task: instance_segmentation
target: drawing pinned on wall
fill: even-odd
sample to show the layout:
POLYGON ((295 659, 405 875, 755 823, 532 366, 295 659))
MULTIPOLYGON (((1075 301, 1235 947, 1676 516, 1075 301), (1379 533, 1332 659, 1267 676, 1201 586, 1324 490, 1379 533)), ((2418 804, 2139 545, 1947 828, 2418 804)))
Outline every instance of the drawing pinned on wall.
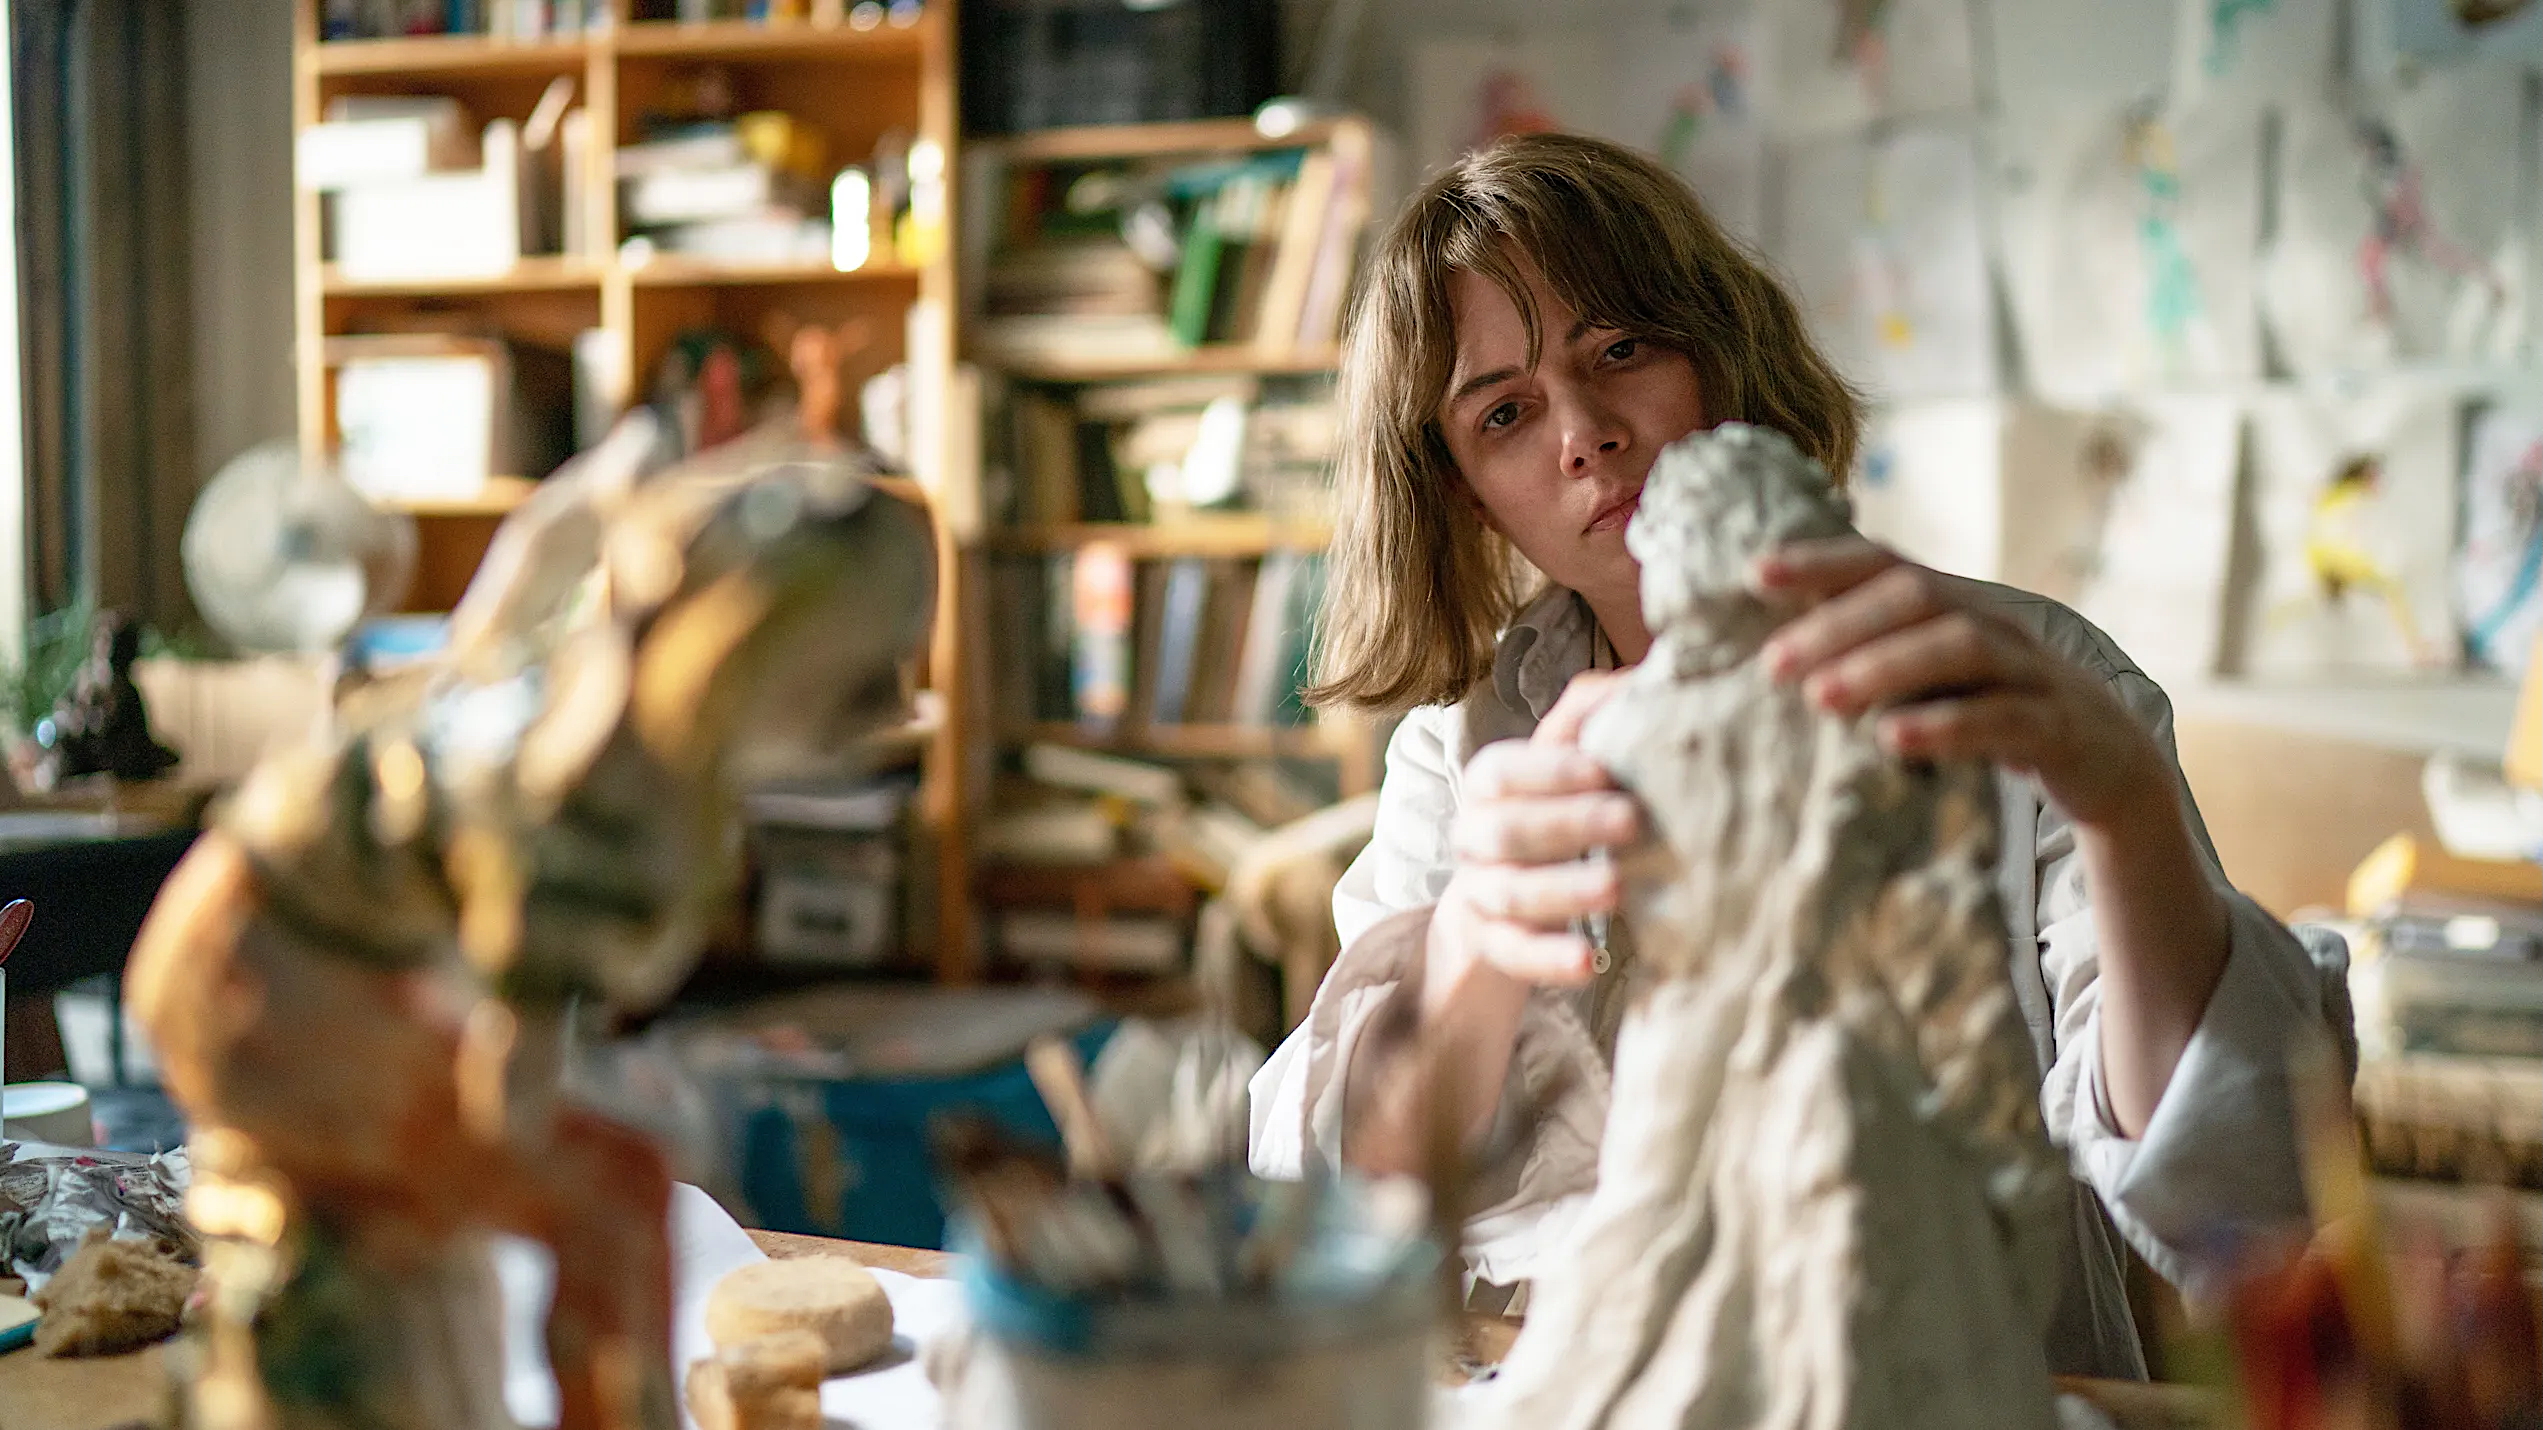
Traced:
POLYGON ((2082 572, 2071 605, 2111 636, 2142 668, 2159 680, 2200 678, 2217 673, 2223 654, 2243 413, 2233 398, 2199 394, 2137 397, 2083 430, 2072 467, 2070 508, 2084 523, 2074 530, 2090 544, 2089 569, 2082 572))
POLYGON ((1408 59, 1412 105, 1411 136, 1417 161, 1425 173, 1505 135, 1560 130, 1601 134, 1608 102, 1601 93, 1607 50, 1600 37, 1575 31, 1498 37, 1436 39, 1414 45, 1408 59))
POLYGON ((2517 62, 2543 61, 2543 5, 2531 0, 2372 0, 2360 20, 2361 43, 2389 42, 2391 55, 2401 59, 2448 64, 2484 59, 2517 62))
POLYGON ((1885 404, 1868 421, 1848 490, 1857 527, 1863 534, 1938 570, 1979 580, 2007 580, 2004 506, 2006 498, 2003 401, 1993 398, 1954 398, 1885 404))
POLYGON ((2258 558, 2243 640, 2245 673, 2268 678, 2422 672, 2450 669, 2460 661, 2449 585, 2454 536, 2457 405, 2452 394, 2427 384, 2390 382, 2371 389, 2271 393, 2254 405, 2254 502, 2258 558))
POLYGON ((2001 0, 1978 7, 1994 108, 2006 118, 2023 122, 2083 112, 2113 111, 2164 91, 2175 80, 2182 22, 2175 8, 2185 2, 2113 4, 2106 0, 2001 0))
POLYGON ((2252 255, 2260 234, 2260 123, 2257 114, 2214 107, 2185 111, 2139 103, 2111 112, 2005 122, 1997 131, 1995 185, 2007 286, 2032 388, 2049 399, 2088 406, 2129 389, 2258 377, 2259 356, 2252 255))
POLYGON ((2178 0, 2177 36, 2171 102, 2185 105, 2214 104, 2247 108, 2273 102, 2319 100, 2333 72, 2341 0, 2178 0))
POLYGON ((1764 9, 1763 44, 1772 57, 1775 127, 1798 137, 1856 130, 1877 120, 1962 115, 1977 107, 1970 0, 1781 0, 1764 9))
POLYGON ((1607 114, 1594 120, 1598 132, 1653 153, 1694 189, 1710 214, 1736 237, 1755 244, 1765 239, 1766 97, 1754 11, 1708 6, 1699 11, 1683 7, 1660 26, 1615 31, 1605 72, 1611 81, 1607 114))
POLYGON ((1980 223, 1980 169, 1971 135, 1955 126, 1898 130, 1880 139, 1827 141, 1795 148, 1787 157, 1774 247, 1814 330, 1841 371, 1882 399, 1992 393, 2000 385, 1984 239, 1980 223))
POLYGON ((2302 374, 2346 371, 2415 359, 2512 361, 2526 333, 2525 236, 2518 221, 2517 185, 2502 179, 2518 170, 2526 122, 2521 71, 2486 64, 2453 70, 2395 90, 2380 108, 2351 110, 2319 105, 2292 108, 2286 118, 2277 233, 2261 261, 2261 310, 2291 366, 2302 374))
POLYGON ((2529 403, 2485 405, 2470 424, 2463 470, 2463 534, 2454 568, 2454 597, 2466 654, 2481 665, 2510 674, 2523 674, 2538 633, 2543 635, 2543 409, 2529 403))

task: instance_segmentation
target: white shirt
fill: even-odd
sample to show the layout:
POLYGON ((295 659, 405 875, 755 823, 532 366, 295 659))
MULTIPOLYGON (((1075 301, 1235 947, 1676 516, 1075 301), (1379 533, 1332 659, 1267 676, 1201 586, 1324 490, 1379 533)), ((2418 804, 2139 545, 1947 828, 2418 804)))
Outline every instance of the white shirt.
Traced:
MULTIPOLYGON (((2347 1051, 2346 947, 2326 932, 2297 935, 2227 883, 2176 764, 2175 788, 2213 885, 2229 900, 2232 944, 2217 988, 2141 1138, 2122 1136, 2108 1110, 2098 1049, 2098 945, 2073 828, 2030 778, 1999 773, 2004 852, 1997 880, 2015 950, 2014 981, 2043 1069, 2042 1103, 2051 1136, 2068 1151, 2077 1183, 2065 1294, 2050 1335, 2051 1365, 2061 1372, 2142 1378, 2143 1360, 2128 1313, 2112 1226, 2162 1275, 2196 1294, 2238 1233, 2301 1221, 2306 1209, 2285 1070, 2295 1030, 2333 1027, 2347 1051)), ((1338 883, 1333 907, 1344 950, 1307 1015, 1252 1082, 1252 1164, 1264 1176, 1298 1176, 1309 1164, 1340 1164, 1346 1066, 1401 976, 1419 959, 1427 916, 1454 871, 1448 839, 1467 761, 1488 742, 1526 736, 1592 654, 1594 621, 1578 596, 1558 588, 1529 605, 1502 636, 1491 677, 1458 703, 1412 710, 1391 738, 1372 840, 1338 883)), ((1556 1257, 1593 1184, 1606 1110, 1610 1054, 1580 993, 1538 988, 1523 1011, 1502 1107, 1539 1106, 1533 1126, 1499 1128, 1525 1144, 1508 1173, 1471 1192, 1466 1257, 1477 1280, 1514 1287, 1556 1257)), ((1984 583, 1964 583, 1981 604, 2100 679, 2174 757, 2169 699, 2097 628, 2055 601, 1984 583)))

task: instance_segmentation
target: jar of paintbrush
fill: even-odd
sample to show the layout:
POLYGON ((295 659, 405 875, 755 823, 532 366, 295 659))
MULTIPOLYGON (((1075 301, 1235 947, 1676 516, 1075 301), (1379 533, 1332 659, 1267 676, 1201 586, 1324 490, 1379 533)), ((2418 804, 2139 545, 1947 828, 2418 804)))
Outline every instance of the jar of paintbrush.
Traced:
POLYGON ((986 1121, 951 1120, 935 1129, 936 1152, 955 1212, 972 1331, 931 1347, 930 1372, 944 1394, 947 1424, 961 1430, 1292 1430, 1302 1426, 1410 1430, 1425 1423, 1444 1306, 1428 1193, 1412 1179, 1369 1180, 1341 1174, 1302 1182, 1263 1181, 1237 1160, 1194 1169, 1125 1168, 1086 1101, 1066 1046, 1038 1047, 1028 1061, 1064 1135, 1065 1155, 1017 1141, 986 1121))

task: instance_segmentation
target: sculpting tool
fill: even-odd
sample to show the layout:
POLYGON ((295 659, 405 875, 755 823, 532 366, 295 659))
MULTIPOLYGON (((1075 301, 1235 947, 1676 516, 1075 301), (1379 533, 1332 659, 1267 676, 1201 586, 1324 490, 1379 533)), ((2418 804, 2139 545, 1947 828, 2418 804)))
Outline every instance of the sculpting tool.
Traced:
POLYGON ((31 901, 22 898, 10 901, 5 907, 0 907, 0 964, 4 964, 31 925, 34 910, 31 901))

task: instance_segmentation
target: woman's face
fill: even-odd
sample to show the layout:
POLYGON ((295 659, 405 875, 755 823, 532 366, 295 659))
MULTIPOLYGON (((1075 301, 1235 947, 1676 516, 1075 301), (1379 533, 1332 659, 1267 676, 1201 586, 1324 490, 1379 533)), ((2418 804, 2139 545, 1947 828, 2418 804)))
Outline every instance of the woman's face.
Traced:
POLYGON ((1623 539, 1647 474, 1661 448, 1707 425, 1693 365, 1685 355, 1628 333, 1589 326, 1553 294, 1531 264, 1522 266, 1544 339, 1537 364, 1528 366, 1526 333, 1519 306, 1488 277, 1464 270, 1451 275, 1449 293, 1454 319, 1455 357, 1438 418, 1449 452, 1490 524, 1552 580, 1585 595, 1632 594, 1637 570, 1623 539))

